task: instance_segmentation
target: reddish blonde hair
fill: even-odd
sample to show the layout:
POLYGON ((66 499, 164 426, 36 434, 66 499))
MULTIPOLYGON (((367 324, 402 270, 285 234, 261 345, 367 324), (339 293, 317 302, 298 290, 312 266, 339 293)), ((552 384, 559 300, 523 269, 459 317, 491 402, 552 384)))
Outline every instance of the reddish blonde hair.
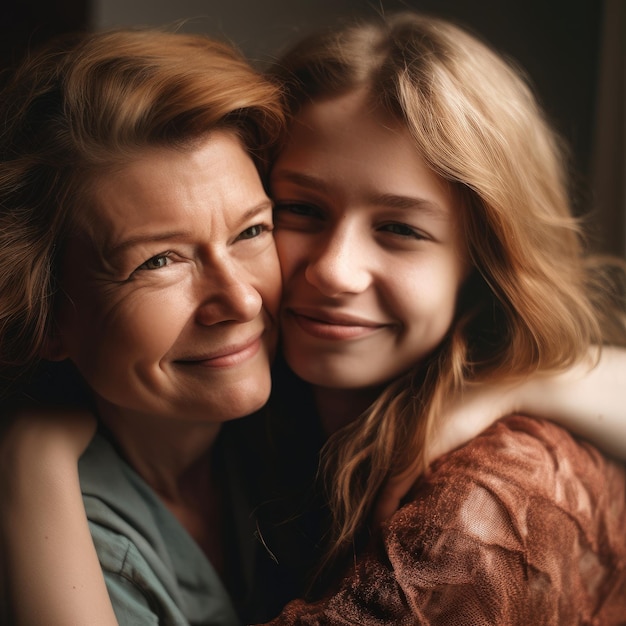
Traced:
POLYGON ((284 121, 280 91, 254 70, 233 47, 199 36, 148 30, 121 30, 73 37, 51 45, 25 61, 0 97, 0 316, 0 395, 24 380, 41 359, 42 346, 51 330, 57 276, 57 262, 72 222, 89 200, 90 186, 96 176, 111 168, 118 168, 150 146, 184 148, 217 127, 235 130, 263 173, 269 154, 282 130, 284 121))

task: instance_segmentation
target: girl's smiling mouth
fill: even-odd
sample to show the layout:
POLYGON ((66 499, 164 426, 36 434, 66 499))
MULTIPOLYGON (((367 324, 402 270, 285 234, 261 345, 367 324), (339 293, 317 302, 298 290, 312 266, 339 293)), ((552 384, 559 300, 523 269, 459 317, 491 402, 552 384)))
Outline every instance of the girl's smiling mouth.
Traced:
POLYGON ((380 323, 347 314, 330 313, 326 311, 309 309, 298 309, 288 308, 285 312, 288 319, 293 319, 298 326, 306 333, 316 338, 330 340, 346 340, 363 338, 370 335, 379 330, 389 325, 385 323, 380 323))

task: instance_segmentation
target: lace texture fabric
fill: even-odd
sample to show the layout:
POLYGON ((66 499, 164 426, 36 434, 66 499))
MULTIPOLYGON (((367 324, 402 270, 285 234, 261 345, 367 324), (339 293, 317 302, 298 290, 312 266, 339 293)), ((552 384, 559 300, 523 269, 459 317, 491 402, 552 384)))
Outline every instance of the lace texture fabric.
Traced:
POLYGON ((603 456, 598 450, 548 422, 513 415, 497 423, 467 445, 441 458, 418 484, 412 497, 383 528, 379 542, 357 560, 354 568, 330 597, 314 603, 295 600, 270 624, 277 625, 347 625, 378 626, 414 624, 436 626, 549 626, 585 625, 602 626, 626 624, 626 467, 603 456))

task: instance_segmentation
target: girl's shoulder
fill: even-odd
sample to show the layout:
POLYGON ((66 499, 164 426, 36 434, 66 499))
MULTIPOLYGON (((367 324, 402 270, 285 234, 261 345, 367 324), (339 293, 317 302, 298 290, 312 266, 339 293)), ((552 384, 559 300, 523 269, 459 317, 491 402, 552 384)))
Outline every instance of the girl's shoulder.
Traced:
POLYGON ((626 475, 624 464, 612 461, 588 443, 578 440, 551 422, 514 415, 500 421, 466 445, 446 455, 433 464, 428 475, 421 479, 407 502, 382 529, 381 546, 391 566, 394 581, 407 592, 424 601, 425 614, 444 606, 455 607, 465 615, 468 598, 477 600, 476 611, 490 607, 506 617, 502 623, 549 623, 537 620, 543 611, 557 620, 571 614, 573 622, 594 610, 626 612, 626 475), (436 589, 439 601, 429 592, 436 589))
POLYGON ((506 510, 506 518, 512 521, 526 519, 531 510, 544 515, 551 510, 576 519, 581 524, 585 521, 590 523, 605 511, 615 512, 621 508, 622 529, 626 523, 626 466, 602 453, 591 444, 549 421, 517 415, 501 419, 467 444, 441 457, 431 465, 427 474, 417 483, 406 504, 393 519, 399 520, 401 511, 408 506, 430 511, 439 516, 445 511, 451 519, 485 518, 487 512, 477 503, 488 500, 506 510))

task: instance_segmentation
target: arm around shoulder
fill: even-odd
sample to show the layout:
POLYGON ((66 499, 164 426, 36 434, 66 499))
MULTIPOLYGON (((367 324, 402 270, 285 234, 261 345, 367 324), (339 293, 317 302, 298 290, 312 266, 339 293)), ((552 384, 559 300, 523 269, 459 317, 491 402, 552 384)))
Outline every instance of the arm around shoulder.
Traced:
POLYGON ((464 447, 445 456, 433 465, 431 473, 420 481, 410 500, 383 526, 379 544, 361 558, 334 594, 311 605, 301 601, 292 602, 274 622, 274 626, 292 624, 344 624, 346 616, 358 624, 388 624, 471 625, 483 623, 523 626, 527 624, 576 623, 582 618, 626 614, 626 504, 623 497, 626 482, 624 467, 603 458, 594 448, 580 444, 555 425, 522 416, 504 419, 464 447), (611 500, 621 493, 617 506, 611 500))
POLYGON ((605 452, 626 461, 626 348, 606 346, 599 351, 592 349, 588 359, 559 374, 531 379, 519 388, 515 402, 515 411, 552 420, 576 434, 588 440, 605 452))
POLYGON ((57 412, 26 409, 14 417, 0 439, 0 537, 2 548, 6 601, 12 624, 18 626, 92 624, 96 626, 115 626, 117 622, 110 603, 87 523, 78 480, 77 460, 95 432, 95 420, 82 412, 64 411, 57 412))

